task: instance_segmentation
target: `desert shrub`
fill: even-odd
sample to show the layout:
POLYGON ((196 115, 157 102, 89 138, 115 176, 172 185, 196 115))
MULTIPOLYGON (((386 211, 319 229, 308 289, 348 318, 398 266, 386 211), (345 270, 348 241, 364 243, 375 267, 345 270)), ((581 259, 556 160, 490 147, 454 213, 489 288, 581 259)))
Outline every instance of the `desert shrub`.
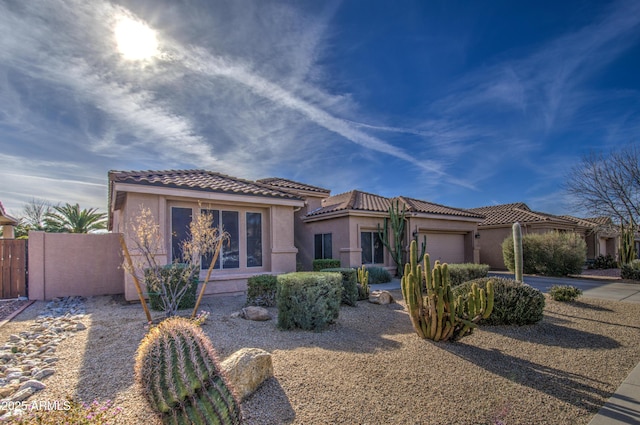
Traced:
POLYGON ((268 307, 276 305, 276 295, 277 277, 269 274, 258 275, 250 277, 247 282, 247 298, 246 305, 263 306, 268 307))
POLYGON ((336 259, 314 259, 312 265, 313 271, 316 272, 320 271, 324 269, 333 268, 340 268, 341 265, 340 260, 336 259))
POLYGON ((489 325, 523 325, 536 323, 542 319, 545 302, 544 295, 536 289, 530 286, 511 279, 499 278, 480 278, 459 285, 453 289, 454 297, 460 295, 466 300, 467 296, 471 289, 472 284, 476 283, 479 288, 485 288, 488 281, 493 279, 494 285, 494 305, 493 310, 488 319, 484 319, 479 323, 485 323, 489 325))
POLYGON ((286 330, 296 328, 307 330, 321 331, 338 318, 342 292, 342 275, 338 273, 308 272, 297 272, 279 275, 277 279, 277 293, 276 297, 278 309, 278 328, 286 330))
POLYGON ((573 286, 563 285, 554 285, 550 288, 549 293, 554 300, 563 302, 568 301, 573 301, 583 293, 579 288, 573 286))
POLYGON ((321 270, 321 272, 337 272, 341 273, 342 277, 342 286, 343 286, 341 302, 344 304, 351 306, 356 306, 359 297, 357 279, 357 270, 352 268, 329 268, 321 270))
POLYGON ((631 280, 640 280, 640 260, 636 259, 630 263, 622 265, 621 270, 621 278, 631 280))
POLYGON ((151 308, 157 311, 167 311, 170 307, 165 304, 179 299, 177 307, 179 309, 195 308, 196 298, 198 283, 198 271, 197 267, 182 263, 172 263, 167 265, 158 267, 154 269, 151 268, 145 269, 145 280, 151 308), (180 297, 174 295, 181 293, 184 288, 184 295, 180 297))
POLYGON ((390 272, 386 268, 382 267, 366 267, 369 272, 369 284, 377 284, 390 282, 392 279, 390 272))
POLYGON ((22 414, 0 419, 0 424, 17 425, 29 425, 33 424, 52 425, 67 424, 90 425, 94 424, 99 425, 113 422, 121 411, 121 407, 114 407, 111 401, 99 402, 96 400, 89 404, 74 399, 69 398, 63 401, 50 401, 46 409, 41 406, 41 404, 35 401, 32 403, 28 401, 23 402, 26 408, 22 414))
MULTIPOLYGON (((523 249, 523 274, 538 274, 550 276, 565 276, 571 274, 580 274, 586 257, 586 244, 583 238, 574 233, 549 232, 541 234, 532 234, 524 235, 522 239, 523 249)), ((510 235, 502 244, 503 258, 508 269, 513 272, 515 270, 513 254, 513 239, 510 235)))
POLYGON ((465 282, 483 277, 487 277, 490 265, 469 263, 463 263, 461 264, 449 264, 448 268, 450 276, 450 281, 452 286, 456 286, 465 282))
POLYGON ((600 255, 594 259, 592 264, 592 268, 597 269, 608 269, 617 268, 617 263, 615 259, 609 254, 606 256, 600 255))

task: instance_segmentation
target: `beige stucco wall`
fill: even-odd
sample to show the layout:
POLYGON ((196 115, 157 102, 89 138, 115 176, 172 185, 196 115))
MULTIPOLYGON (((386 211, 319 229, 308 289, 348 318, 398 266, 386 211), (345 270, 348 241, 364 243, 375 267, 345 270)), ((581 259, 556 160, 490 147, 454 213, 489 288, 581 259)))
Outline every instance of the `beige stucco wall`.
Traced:
MULTIPOLYGON (((356 267, 360 265, 362 259, 361 232, 369 231, 376 232, 379 224, 383 228, 384 219, 382 215, 352 213, 347 216, 336 217, 328 219, 307 222, 302 230, 305 245, 300 248, 300 252, 305 254, 305 267, 311 268, 314 252, 314 234, 332 233, 332 250, 333 258, 340 259, 342 267, 356 267)), ((410 217, 406 229, 404 250, 406 251, 413 237, 413 231, 418 231, 420 244, 423 235, 427 235, 428 241, 430 235, 457 235, 464 240, 460 255, 455 257, 465 262, 479 262, 479 252, 474 236, 478 225, 475 221, 449 220, 430 217, 410 217)), ((394 274, 396 265, 385 246, 384 251, 384 263, 380 265, 386 267, 394 274)))
MULTIPOLYGON (((160 232, 164 243, 157 252, 159 264, 165 264, 170 260, 171 240, 170 236, 171 222, 171 207, 179 207, 192 208, 195 213, 201 208, 237 211, 239 220, 239 239, 240 267, 236 269, 214 269, 205 291, 206 295, 241 292, 246 291, 246 283, 248 278, 254 275, 268 273, 277 274, 295 271, 297 250, 294 244, 294 207, 290 205, 267 205, 263 203, 251 202, 254 198, 246 195, 247 202, 224 202, 208 199, 199 203, 198 199, 181 196, 169 196, 129 192, 123 209, 114 213, 114 231, 122 231, 128 235, 128 224, 139 214, 141 206, 149 208, 157 222, 161 223, 160 232), (262 216, 262 267, 246 267, 246 212, 260 212, 262 216)), ((125 280, 125 299, 132 301, 139 299, 132 276, 127 273, 125 280)), ((133 261, 141 266, 141 257, 135 252, 133 240, 127 235, 127 245, 130 249, 133 261)), ((200 280, 206 279, 206 270, 201 270, 200 280)), ((147 290, 141 280, 143 294, 147 290)))
POLYGON ((118 234, 80 234, 29 232, 28 254, 29 270, 29 299, 46 300, 63 296, 87 296, 117 294, 124 293, 124 284, 121 253, 118 234))
POLYGON ((505 270, 507 269, 504 263, 502 252, 502 242, 511 235, 512 230, 510 226, 509 227, 491 228, 479 228, 478 232, 480 236, 479 240, 480 252, 479 259, 481 264, 488 264, 492 270, 505 270))

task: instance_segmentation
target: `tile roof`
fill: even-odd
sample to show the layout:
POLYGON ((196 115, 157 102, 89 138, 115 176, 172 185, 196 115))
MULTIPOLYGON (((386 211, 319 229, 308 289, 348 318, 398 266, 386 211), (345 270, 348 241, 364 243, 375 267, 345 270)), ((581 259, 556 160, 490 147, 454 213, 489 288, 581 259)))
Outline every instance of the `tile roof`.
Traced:
POLYGON ((410 198, 404 197, 399 197, 407 206, 408 211, 414 212, 460 216, 474 218, 484 218, 484 215, 479 213, 468 210, 449 207, 443 205, 410 198))
POLYGON ((329 196, 330 190, 319 187, 306 184, 287 179, 275 177, 256 180, 258 181, 256 182, 270 185, 282 190, 299 190, 313 192, 329 196))
POLYGON ((137 171, 109 171, 110 184, 114 182, 155 186, 214 192, 294 199, 300 198, 288 192, 277 189, 269 185, 209 171, 196 169, 198 170, 191 170, 137 171))
POLYGON ((604 216, 587 218, 581 218, 569 215, 563 215, 559 217, 561 217, 573 221, 577 224, 586 227, 590 228, 599 227, 614 227, 613 220, 609 217, 604 216))
POLYGON ((1 202, 0 203, 0 225, 16 225, 18 224, 18 220, 14 218, 7 214, 1 202))
POLYGON ((387 212, 390 205, 390 199, 381 196, 355 190, 351 191, 329 197, 323 200, 321 207, 308 213, 307 216, 316 216, 342 210, 355 210, 379 212, 387 212))
POLYGON ((475 208, 469 210, 485 216, 485 220, 478 225, 481 226, 496 225, 505 224, 510 224, 515 222, 526 223, 549 223, 571 225, 576 224, 573 221, 553 215, 540 212, 532 211, 525 203, 514 203, 510 204, 505 204, 475 208))
POLYGON ((356 190, 329 197, 322 201, 322 207, 308 213, 307 216, 317 216, 337 211, 350 210, 386 213, 389 209, 393 200, 400 200, 406 207, 408 212, 450 215, 460 216, 474 218, 484 218, 480 214, 460 209, 453 208, 416 199, 404 197, 389 198, 356 190))

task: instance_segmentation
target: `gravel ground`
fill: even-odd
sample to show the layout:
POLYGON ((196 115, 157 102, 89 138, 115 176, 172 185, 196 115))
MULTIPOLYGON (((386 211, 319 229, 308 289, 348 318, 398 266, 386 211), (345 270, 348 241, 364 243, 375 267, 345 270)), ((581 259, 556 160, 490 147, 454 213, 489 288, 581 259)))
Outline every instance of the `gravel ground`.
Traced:
MULTIPOLYGON (((205 298, 203 308, 212 313, 204 328, 223 359, 241 347, 259 347, 272 353, 275 375, 242 405, 248 424, 575 424, 586 424, 640 360, 640 305, 584 298, 575 303, 563 304, 548 299, 544 320, 537 325, 520 327, 485 327, 455 343, 435 343, 418 339, 401 304, 382 306, 360 302, 356 308, 342 307, 338 323, 325 332, 277 331, 275 322, 249 322, 229 315, 242 307, 244 296, 205 298)), ((111 399, 124 410, 115 419, 122 424, 160 424, 133 383, 134 352, 144 333, 144 314, 140 305, 129 305, 110 297, 95 297, 87 300, 87 331, 82 331, 60 345, 56 352, 60 360, 55 374, 44 381, 48 387, 28 400, 44 401, 59 400, 71 395, 86 401, 111 399)), ((0 329, 0 341, 25 328, 45 305, 38 301, 0 329)))

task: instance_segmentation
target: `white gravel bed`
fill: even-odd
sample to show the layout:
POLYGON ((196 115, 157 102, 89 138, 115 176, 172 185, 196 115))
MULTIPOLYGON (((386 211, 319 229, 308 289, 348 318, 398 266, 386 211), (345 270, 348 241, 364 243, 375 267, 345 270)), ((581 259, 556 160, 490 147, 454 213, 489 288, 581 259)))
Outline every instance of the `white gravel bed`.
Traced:
MULTIPOLYGON (((276 330, 276 309, 270 309, 275 320, 264 322, 252 322, 229 316, 243 306, 244 296, 206 298, 202 307, 212 313, 204 328, 223 359, 242 347, 256 347, 272 352, 275 375, 242 405, 247 424, 586 424, 640 360, 640 305, 583 298, 578 303, 564 304, 548 299, 543 321, 536 325, 520 327, 485 327, 455 343, 436 343, 422 340, 414 333, 401 303, 383 306, 360 302, 357 308, 342 306, 338 323, 323 333, 276 330)), ((129 424, 160 424, 133 383, 134 351, 145 332, 145 317, 140 304, 129 305, 105 296, 86 300, 86 317, 83 322, 88 328, 60 344, 55 352, 59 359, 55 374, 45 379, 47 388, 35 394, 30 400, 52 401, 74 396, 86 402, 112 400, 123 409, 114 423, 129 424)), ((0 329, 0 342, 31 323, 44 303, 35 303, 0 329)))

